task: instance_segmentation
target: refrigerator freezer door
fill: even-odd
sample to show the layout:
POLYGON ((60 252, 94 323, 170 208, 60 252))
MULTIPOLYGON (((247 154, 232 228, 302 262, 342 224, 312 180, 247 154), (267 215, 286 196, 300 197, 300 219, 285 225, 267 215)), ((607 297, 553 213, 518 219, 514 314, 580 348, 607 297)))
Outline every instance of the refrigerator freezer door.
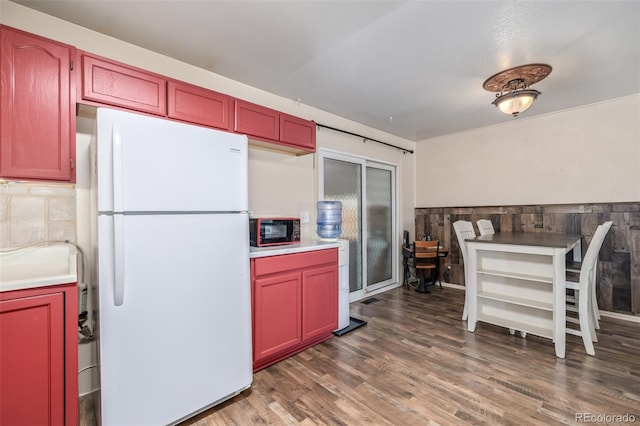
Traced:
POLYGON ((114 215, 99 215, 99 247, 100 370, 102 425, 157 425, 174 423, 228 397, 250 385, 252 380, 250 291, 248 219, 247 214, 170 214, 166 215, 123 215, 123 303, 118 306, 114 284, 114 215))
POLYGON ((115 110, 99 108, 97 112, 97 135, 93 142, 97 144, 97 164, 98 212, 109 212, 242 211, 248 210, 248 146, 246 136, 115 110))

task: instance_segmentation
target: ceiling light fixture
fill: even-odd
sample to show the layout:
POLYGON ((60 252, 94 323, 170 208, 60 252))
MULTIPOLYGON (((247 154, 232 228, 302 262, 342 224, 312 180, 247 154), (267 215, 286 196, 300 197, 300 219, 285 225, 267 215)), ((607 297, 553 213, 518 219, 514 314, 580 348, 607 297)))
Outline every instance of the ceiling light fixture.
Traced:
POLYGON ((502 111, 515 117, 520 113, 525 111, 530 107, 541 92, 528 88, 533 84, 538 82, 545 78, 550 74, 552 67, 546 64, 529 64, 508 69, 500 72, 488 78, 483 84, 484 89, 491 92, 497 92, 496 98, 492 103, 502 111))

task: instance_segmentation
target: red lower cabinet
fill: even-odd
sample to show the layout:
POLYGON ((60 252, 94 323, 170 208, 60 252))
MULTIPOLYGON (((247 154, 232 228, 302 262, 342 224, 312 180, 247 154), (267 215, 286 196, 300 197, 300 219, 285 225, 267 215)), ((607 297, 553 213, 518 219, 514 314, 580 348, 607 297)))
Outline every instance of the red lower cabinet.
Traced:
POLYGON ((254 313, 254 334, 254 359, 264 359, 272 355, 277 354, 299 344, 302 340, 301 331, 302 312, 301 297, 301 272, 295 272, 290 274, 280 274, 274 277, 255 280, 254 291, 255 308, 254 313))
POLYGON ((337 265, 329 265, 324 267, 311 268, 302 272, 302 310, 304 313, 302 320, 302 340, 309 341, 329 335, 337 328, 337 271, 337 265))
POLYGON ((77 284, 71 284, 35 289, 0 292, 0 425, 60 425, 73 426, 78 424, 77 342, 77 284))
POLYGON ((289 254, 252 259, 251 264, 252 281, 253 347, 254 372, 261 369, 329 338, 337 327, 338 295, 338 249, 326 249, 309 252, 289 254))

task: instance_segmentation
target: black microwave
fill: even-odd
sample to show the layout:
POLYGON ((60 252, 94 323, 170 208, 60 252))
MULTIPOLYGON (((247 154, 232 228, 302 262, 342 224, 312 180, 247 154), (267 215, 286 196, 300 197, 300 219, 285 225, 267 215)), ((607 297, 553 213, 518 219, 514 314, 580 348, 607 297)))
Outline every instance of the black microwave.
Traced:
POLYGON ((256 247, 264 247, 278 245, 290 244, 300 242, 300 218, 252 218, 249 220, 250 232, 250 245, 256 247))

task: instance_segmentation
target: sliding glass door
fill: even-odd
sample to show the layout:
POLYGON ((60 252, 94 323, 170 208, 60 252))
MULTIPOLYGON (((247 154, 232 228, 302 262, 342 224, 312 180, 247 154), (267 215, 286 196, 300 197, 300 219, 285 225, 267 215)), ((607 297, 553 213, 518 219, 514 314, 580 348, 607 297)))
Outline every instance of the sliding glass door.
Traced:
POLYGON ((369 292, 394 283, 397 269, 397 261, 394 255, 397 251, 395 230, 396 216, 395 167, 352 156, 324 151, 319 153, 319 199, 342 201, 342 234, 340 238, 349 240, 349 256, 350 300, 358 300, 369 292))

